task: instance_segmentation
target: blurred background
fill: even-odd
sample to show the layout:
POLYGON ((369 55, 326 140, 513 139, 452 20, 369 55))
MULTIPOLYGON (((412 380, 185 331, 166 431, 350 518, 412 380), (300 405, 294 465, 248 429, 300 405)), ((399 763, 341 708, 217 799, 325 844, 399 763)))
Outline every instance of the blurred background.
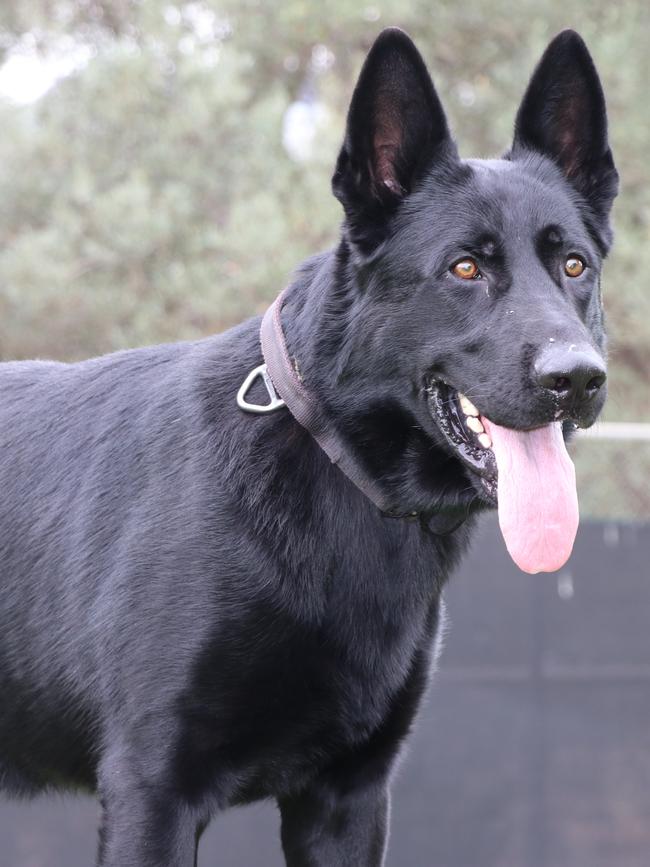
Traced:
MULTIPOLYGON (((0 21, 0 359, 46 357, 68 361, 146 343, 201 337, 263 310, 303 258, 334 243, 342 212, 328 189, 351 91, 366 51, 382 27, 399 24, 414 37, 433 74, 464 156, 497 156, 509 146, 515 112, 530 73, 549 39, 565 26, 580 30, 595 58, 607 95, 612 145, 623 183, 615 208, 616 244, 604 271, 603 289, 610 332, 610 398, 596 437, 581 437, 574 447, 583 517, 601 521, 585 526, 569 570, 547 579, 525 579, 500 560, 489 521, 481 556, 465 566, 450 591, 458 620, 434 695, 445 698, 450 749, 417 747, 433 763, 427 785, 440 778, 450 799, 425 791, 433 815, 423 809, 424 790, 406 766, 403 789, 417 800, 397 829, 391 864, 421 866, 434 861, 408 851, 408 841, 420 840, 433 859, 436 817, 449 829, 464 816, 471 823, 434 852, 441 867, 638 865, 648 862, 650 795, 634 782, 645 762, 638 722, 649 715, 648 580, 650 497, 650 322, 650 185, 647 87, 650 80, 650 18, 646 0, 528 0, 352 2, 348 0, 211 0, 205 3, 144 0, 2 0, 0 21), (560 777, 571 761, 547 751, 548 744, 571 751, 571 738, 584 739, 583 785, 571 800, 560 777), (548 684, 556 677, 586 696, 549 730, 554 712, 548 684), (555 760, 561 806, 543 769, 555 760), (568 849, 560 848, 576 812, 582 817, 568 849), (476 608, 476 573, 492 587, 476 608), (580 810, 598 790, 603 795, 587 821, 580 810), (558 659, 552 637, 562 634, 570 649, 558 659), (538 625, 519 636, 522 611, 538 625), (597 763, 609 746, 616 753, 604 769, 597 763), (475 801, 465 783, 477 766, 475 801), (515 730, 496 717, 511 707, 515 730), (535 749, 524 747, 527 713, 535 749), (513 780, 531 783, 531 804, 513 780)), ((0 804, 0 867, 76 867, 72 853, 91 846, 95 807, 85 803, 77 814, 39 803, 30 807, 0 804)), ((266 820, 253 811, 249 826, 237 817, 227 865, 277 863, 245 848, 266 820)))

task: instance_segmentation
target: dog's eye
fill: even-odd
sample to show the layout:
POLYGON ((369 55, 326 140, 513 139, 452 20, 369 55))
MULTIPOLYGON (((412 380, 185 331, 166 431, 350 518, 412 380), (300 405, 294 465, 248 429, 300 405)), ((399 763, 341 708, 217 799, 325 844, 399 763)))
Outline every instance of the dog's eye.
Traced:
POLYGON ((451 270, 454 275, 467 280, 473 279, 481 275, 477 263, 472 259, 468 258, 461 260, 454 265, 451 270))
POLYGON ((577 256, 571 256, 567 258, 564 266, 566 274, 570 277, 579 277, 584 271, 586 266, 583 260, 577 256))

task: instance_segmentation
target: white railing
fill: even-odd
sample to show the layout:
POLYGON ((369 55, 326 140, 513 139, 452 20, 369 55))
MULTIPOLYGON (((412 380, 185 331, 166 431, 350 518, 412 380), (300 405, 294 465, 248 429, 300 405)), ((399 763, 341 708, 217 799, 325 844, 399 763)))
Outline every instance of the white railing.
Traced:
POLYGON ((650 423, 640 422, 597 422, 593 427, 588 429, 579 431, 581 437, 600 439, 604 440, 633 441, 643 441, 650 442, 650 423))

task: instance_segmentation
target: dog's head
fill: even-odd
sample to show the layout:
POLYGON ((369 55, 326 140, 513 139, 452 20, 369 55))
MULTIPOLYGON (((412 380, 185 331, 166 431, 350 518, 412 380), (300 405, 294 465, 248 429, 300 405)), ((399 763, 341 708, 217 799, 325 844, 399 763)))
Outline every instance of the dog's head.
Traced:
MULTIPOLYGON (((427 68, 411 40, 399 29, 384 30, 369 53, 352 98, 345 137, 333 179, 333 190, 345 209, 344 237, 339 253, 339 300, 345 292, 345 323, 339 322, 341 350, 337 383, 330 396, 339 416, 376 457, 375 473, 391 479, 393 457, 415 456, 418 446, 403 431, 404 425, 419 429, 428 443, 428 461, 445 485, 447 500, 498 503, 506 540, 517 562, 531 571, 554 566, 552 551, 541 556, 527 524, 538 521, 565 526, 544 540, 544 548, 565 547, 578 512, 562 432, 592 424, 605 402, 605 340, 599 284, 601 265, 613 240, 608 215, 619 184, 608 143, 605 103, 597 73, 582 38, 568 30, 552 40, 533 75, 517 115, 513 145, 502 159, 461 161, 427 68), (357 389, 356 411, 351 414, 347 380, 357 389)), ((423 487, 427 469, 419 466, 423 487)))

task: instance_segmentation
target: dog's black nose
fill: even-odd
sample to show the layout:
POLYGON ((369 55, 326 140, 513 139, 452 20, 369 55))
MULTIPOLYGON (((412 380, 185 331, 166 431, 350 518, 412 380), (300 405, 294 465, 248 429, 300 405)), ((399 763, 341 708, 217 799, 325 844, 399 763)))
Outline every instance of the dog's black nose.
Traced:
POLYGON ((578 406, 593 398, 598 392, 606 381, 606 372, 604 362, 598 353, 589 346, 577 346, 573 344, 559 344, 545 347, 534 363, 534 373, 538 384, 543 388, 556 394, 564 406, 578 406))

